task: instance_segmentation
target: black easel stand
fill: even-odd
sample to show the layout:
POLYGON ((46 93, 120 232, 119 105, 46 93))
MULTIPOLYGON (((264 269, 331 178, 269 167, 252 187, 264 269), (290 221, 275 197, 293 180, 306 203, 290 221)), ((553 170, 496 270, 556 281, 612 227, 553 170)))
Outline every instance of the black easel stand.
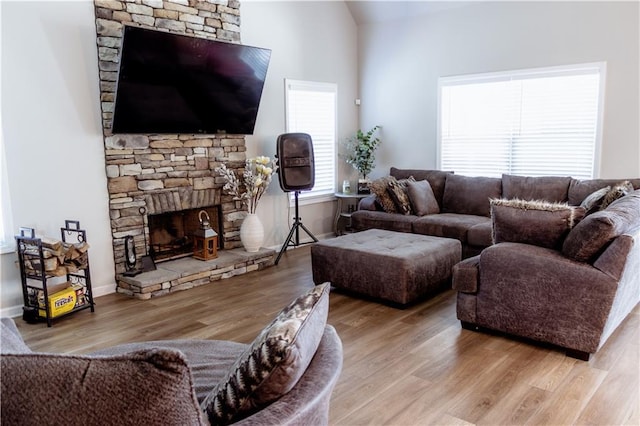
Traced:
POLYGON ((299 237, 299 228, 301 227, 307 234, 307 235, 313 239, 313 242, 318 242, 318 240, 304 225, 301 220, 299 216, 299 206, 298 201, 299 191, 294 191, 295 201, 295 215, 294 222, 289 233, 287 238, 282 247, 275 261, 275 265, 277 265, 281 257, 286 250, 290 246, 296 247, 305 243, 300 244, 299 237), (295 242, 293 241, 294 231, 295 233, 295 242))

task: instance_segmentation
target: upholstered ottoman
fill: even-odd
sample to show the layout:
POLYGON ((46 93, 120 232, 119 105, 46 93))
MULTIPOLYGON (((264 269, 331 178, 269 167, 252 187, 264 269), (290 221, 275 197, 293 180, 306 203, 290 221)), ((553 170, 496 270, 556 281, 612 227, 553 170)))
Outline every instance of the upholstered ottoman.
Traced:
POLYGON ((330 282, 335 287, 403 305, 407 304, 433 292, 450 279, 453 266, 461 260, 461 243, 457 239, 452 239, 374 229, 318 242, 311 247, 312 267, 313 279, 315 283, 330 282))

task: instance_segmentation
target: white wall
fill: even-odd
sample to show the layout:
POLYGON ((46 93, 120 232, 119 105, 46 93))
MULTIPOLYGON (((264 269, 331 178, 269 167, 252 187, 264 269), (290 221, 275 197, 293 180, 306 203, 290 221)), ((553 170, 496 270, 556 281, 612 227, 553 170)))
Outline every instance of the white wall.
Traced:
MULTIPOLYGON (((65 219, 78 220, 87 233, 93 288, 97 295, 115 290, 113 259, 109 223, 104 154, 100 123, 97 55, 93 5, 90 1, 74 2, 22 2, 2 1, 2 120, 14 226, 34 227, 38 234, 58 238, 65 219)), ((13 264, 17 257, 15 253, 2 255, 2 278, 0 307, 3 315, 19 312, 22 300, 18 268, 13 264)))
POLYGON ((383 143, 380 149, 374 177, 387 174, 390 166, 405 168, 436 168, 437 81, 439 77, 506 70, 603 61, 608 63, 600 177, 640 177, 639 88, 640 81, 639 66, 640 59, 639 2, 485 2, 406 20, 359 26, 359 42, 360 86, 362 101, 360 121, 363 128, 383 124, 383 143))
MULTIPOLYGON (((254 134, 247 138, 247 156, 266 155, 273 157, 276 151, 276 139, 279 134, 285 133, 284 78, 336 83, 338 87, 338 140, 344 140, 357 129, 359 112, 354 103, 357 93, 357 28, 344 2, 300 2, 244 1, 241 7, 241 36, 243 44, 273 49, 254 134)), ((257 210, 265 229, 265 246, 281 245, 288 235, 293 215, 293 207, 290 212, 287 195, 280 189, 276 175, 267 193, 261 200, 257 210)), ((304 224, 318 238, 332 234, 335 201, 300 206, 300 215, 304 224)), ((358 179, 351 167, 340 161, 341 165, 337 178, 340 183, 344 178, 358 179)), ((300 239, 307 236, 301 232, 300 239)))
MULTIPOLYGON (((93 2, 88 1, 42 2, 0 1, 2 32, 2 119, 14 225, 34 227, 39 234, 57 237, 65 219, 79 220, 88 235, 93 286, 96 295, 115 291, 114 271, 103 146, 100 121, 98 73, 93 2)), ((274 49, 254 136, 247 138, 247 155, 252 156, 259 154, 274 155, 276 136, 284 132, 284 78, 303 79, 334 82, 339 86, 339 135, 344 138, 356 130, 358 112, 353 104, 357 91, 357 28, 343 2, 248 2, 241 5, 242 43, 274 49)), ((279 246, 287 236, 289 228, 287 198, 275 180, 257 210, 267 231, 265 245, 279 246)), ((15 252, 1 256, 0 315, 18 315, 23 303, 15 252)), ((317 236, 331 233, 335 202, 300 207, 304 224, 317 236)))

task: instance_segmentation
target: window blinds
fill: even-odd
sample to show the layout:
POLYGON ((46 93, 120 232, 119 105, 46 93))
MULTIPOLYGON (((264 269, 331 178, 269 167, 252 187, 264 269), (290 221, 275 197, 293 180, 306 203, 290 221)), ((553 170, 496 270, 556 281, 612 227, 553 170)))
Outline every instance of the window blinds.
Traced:
POLYGON ((596 165, 602 109, 601 81, 603 81, 604 63, 483 75, 440 78, 440 117, 439 140, 440 168, 462 174, 500 177, 502 173, 533 176, 554 175, 568 175, 577 178, 593 178, 596 165))
POLYGON ((335 187, 336 114, 337 90, 337 85, 329 83, 322 83, 285 79, 286 103, 286 129, 288 133, 299 132, 308 133, 312 139, 314 151, 315 180, 314 189, 300 193, 300 199, 329 195, 333 195, 335 187))

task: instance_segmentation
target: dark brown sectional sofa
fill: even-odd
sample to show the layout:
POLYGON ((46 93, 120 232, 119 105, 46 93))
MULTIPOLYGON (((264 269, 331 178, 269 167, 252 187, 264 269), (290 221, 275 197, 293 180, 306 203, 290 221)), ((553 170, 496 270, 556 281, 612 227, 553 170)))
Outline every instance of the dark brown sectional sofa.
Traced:
MULTIPOLYGON (((567 202, 571 205, 580 205, 584 198, 599 188, 619 183, 625 179, 605 179, 577 180, 570 177, 532 177, 505 175, 501 178, 473 177, 458 175, 452 172, 434 170, 402 169, 392 167, 389 174, 398 180, 413 177, 416 181, 428 180, 441 213, 421 216, 385 212, 376 200, 375 194, 360 201, 358 210, 351 215, 351 225, 355 232, 370 229, 380 229, 459 239, 462 244, 463 250, 462 257, 466 258, 477 255, 485 248, 492 245, 492 231, 489 198, 517 198, 525 200, 542 200, 552 202, 567 202)), ((640 178, 629 180, 635 189, 640 188, 640 178)))
POLYGON ((441 213, 422 216, 383 212, 373 196, 363 200, 358 211, 352 214, 352 227, 356 230, 375 228, 453 238, 462 241, 464 260, 453 267, 452 284, 457 293, 457 317, 466 329, 489 329, 566 348, 569 355, 586 360, 600 348, 640 300, 640 179, 628 179, 634 188, 601 211, 585 215, 585 209, 569 207, 555 211, 513 207, 508 201, 502 211, 488 200, 492 198, 550 201, 578 206, 591 194, 604 187, 617 185, 625 179, 606 179, 578 180, 567 177, 528 177, 505 175, 500 179, 457 176, 451 172, 419 170, 403 170, 392 168, 391 175, 400 180, 412 176, 417 180, 428 179, 441 213), (572 222, 565 230, 557 227, 572 222), (491 216, 492 207, 494 211, 493 224, 491 216))

